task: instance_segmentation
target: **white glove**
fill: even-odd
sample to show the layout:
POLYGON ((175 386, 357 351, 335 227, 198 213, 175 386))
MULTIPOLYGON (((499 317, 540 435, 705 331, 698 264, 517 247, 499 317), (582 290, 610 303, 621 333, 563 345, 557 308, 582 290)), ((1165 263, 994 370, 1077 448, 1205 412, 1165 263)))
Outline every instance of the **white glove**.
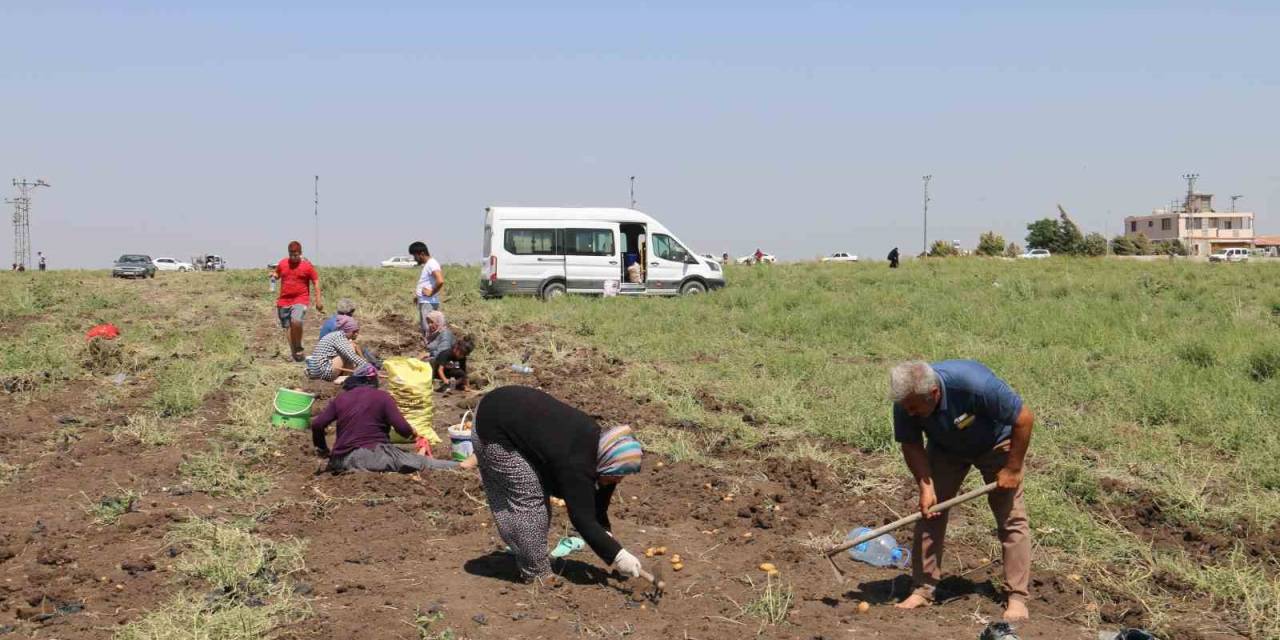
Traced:
POLYGON ((633 577, 639 577, 642 567, 640 562, 635 556, 631 554, 624 548, 619 551, 613 562, 612 568, 624 576, 633 577))

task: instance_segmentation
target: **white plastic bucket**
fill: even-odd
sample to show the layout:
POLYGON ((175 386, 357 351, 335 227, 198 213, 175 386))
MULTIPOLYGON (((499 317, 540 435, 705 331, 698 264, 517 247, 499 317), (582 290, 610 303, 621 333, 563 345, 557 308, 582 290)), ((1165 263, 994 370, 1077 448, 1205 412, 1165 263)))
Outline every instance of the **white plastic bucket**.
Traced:
POLYGON ((451 457, 456 461, 462 461, 472 456, 474 452, 470 417, 472 412, 468 410, 464 414, 460 423, 449 427, 448 432, 451 445, 451 457))

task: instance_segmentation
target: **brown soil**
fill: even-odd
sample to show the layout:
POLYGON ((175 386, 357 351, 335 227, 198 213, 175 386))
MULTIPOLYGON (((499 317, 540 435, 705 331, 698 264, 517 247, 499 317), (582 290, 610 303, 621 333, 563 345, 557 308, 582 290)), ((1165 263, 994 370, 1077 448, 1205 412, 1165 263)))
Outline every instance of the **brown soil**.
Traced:
MULTIPOLYGON (((501 550, 476 472, 440 472, 423 476, 319 474, 307 432, 292 432, 275 465, 275 489, 252 504, 183 490, 177 469, 184 452, 204 448, 226 407, 227 394, 215 394, 193 425, 193 437, 167 448, 145 448, 112 440, 107 429, 144 402, 150 389, 146 379, 130 378, 126 401, 106 413, 96 413, 89 400, 94 385, 111 384, 101 377, 73 382, 48 400, 21 404, 15 396, 0 396, 0 415, 7 416, 0 442, 6 460, 25 465, 17 480, 0 491, 0 632, 60 638, 102 638, 166 600, 178 588, 164 536, 172 523, 191 516, 244 515, 263 505, 278 506, 260 525, 259 534, 307 539, 306 571, 296 577, 298 593, 308 596, 313 615, 281 633, 292 638, 418 638, 415 613, 440 613, 432 632, 450 628, 465 638, 635 637, 640 638, 976 638, 987 620, 998 620, 1001 609, 992 580, 999 580, 999 564, 963 544, 949 547, 943 601, 927 610, 903 614, 890 606, 909 591, 904 572, 838 560, 851 579, 840 587, 812 543, 857 526, 886 523, 911 510, 914 498, 907 489, 873 499, 848 493, 828 469, 812 462, 753 459, 745 453, 726 455, 719 470, 647 458, 645 471, 621 484, 612 510, 615 532, 633 552, 660 545, 684 557, 684 570, 672 572, 663 558, 644 559, 647 566, 664 566, 668 590, 658 602, 644 599, 645 584, 614 580, 588 549, 555 566, 567 580, 560 588, 540 589, 516 582, 514 564, 501 550), (746 612, 767 580, 757 566, 766 560, 781 569, 780 582, 794 589, 794 603, 784 623, 773 627, 746 612), (134 488, 143 498, 115 526, 96 526, 83 507, 121 488, 134 488), (50 433, 67 424, 77 428, 51 443, 50 433), (870 602, 870 612, 858 614, 858 601, 870 602)), ((659 407, 629 401, 614 385, 626 365, 593 349, 581 348, 556 361, 542 350, 539 326, 502 327, 510 351, 532 350, 536 374, 522 378, 502 368, 474 373, 495 382, 537 385, 603 421, 675 426, 659 407)), ((1033 587, 1032 621, 1018 626, 1022 638, 1086 638, 1087 602, 1082 584, 1040 573, 1033 587)), ((421 349, 407 316, 368 323, 368 341, 386 356, 421 349)), ((284 357, 266 310, 262 319, 244 318, 257 359, 284 357)), ((437 394, 436 427, 441 434, 478 400, 474 393, 437 394)), ((1142 625, 1142 607, 1122 605, 1102 612, 1108 623, 1142 625)), ((316 392, 324 403, 338 391, 331 384, 291 382, 316 392)), ((990 519, 981 508, 956 513, 956 519, 990 519)), ((567 517, 556 514, 552 539, 567 532, 567 517)), ((705 393, 700 401, 734 411, 705 393)), ((1174 637, 1199 637, 1192 628, 1174 637)))
POLYGON ((1239 546, 1251 557, 1265 561, 1263 566, 1274 566, 1274 561, 1280 554, 1280 522, 1267 529, 1260 529, 1243 520, 1233 522, 1189 523, 1167 511, 1159 497, 1113 479, 1106 479, 1101 484, 1109 499, 1106 504, 1116 519, 1131 532, 1160 550, 1184 553, 1207 561, 1221 557, 1239 546))

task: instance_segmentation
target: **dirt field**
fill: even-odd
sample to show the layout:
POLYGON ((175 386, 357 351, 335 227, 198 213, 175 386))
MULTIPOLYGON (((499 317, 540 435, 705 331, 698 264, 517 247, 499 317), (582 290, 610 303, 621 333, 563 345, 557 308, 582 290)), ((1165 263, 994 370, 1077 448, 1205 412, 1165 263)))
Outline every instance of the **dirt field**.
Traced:
MULTIPOLYGON (((618 536, 633 553, 659 544, 685 558, 684 570, 672 572, 664 558, 645 559, 647 565, 664 566, 668 592, 658 601, 644 598, 644 584, 620 582, 586 549, 556 567, 569 580, 562 588, 541 590, 516 582, 514 565, 500 550, 476 472, 445 472, 422 476, 319 474, 308 432, 288 432, 256 449, 226 439, 250 372, 283 370, 282 340, 255 284, 229 288, 224 301, 205 296, 222 276, 198 274, 181 287, 173 279, 109 284, 152 304, 124 326, 124 345, 148 323, 163 323, 169 310, 189 307, 231 322, 246 344, 223 378, 189 414, 166 418, 181 434, 167 444, 147 445, 116 430, 153 403, 165 367, 189 354, 150 355, 121 385, 112 381, 113 370, 90 371, 0 396, 0 451, 12 470, 0 494, 0 635, 46 638, 110 638, 186 591, 214 607, 225 594, 210 591, 211 578, 180 569, 192 547, 174 536, 176 524, 196 518, 235 523, 268 541, 305 540, 302 565, 286 575, 254 576, 291 591, 292 614, 276 616, 269 638, 731 638, 976 638, 986 622, 999 619, 999 561, 985 548, 958 543, 948 547, 945 600, 929 610, 905 615, 889 606, 908 591, 902 572, 841 561, 851 580, 838 587, 816 547, 856 526, 884 523, 913 510, 914 495, 908 482, 872 496, 855 490, 857 470, 834 470, 812 460, 768 458, 768 449, 709 451, 705 466, 647 456, 643 473, 622 483, 611 511, 618 536), (265 478, 258 492, 193 487, 193 456, 226 446, 238 481, 265 478), (757 567, 762 561, 776 563, 781 575, 770 581, 757 567), (114 496, 126 496, 124 505, 103 517, 114 496)), ((534 384, 609 423, 657 424, 673 430, 696 428, 616 390, 630 363, 583 345, 551 358, 540 326, 524 323, 484 328, 484 348, 496 353, 531 351, 541 365, 533 376, 519 378, 494 358, 472 372, 483 384, 534 384)), ((1022 638, 1095 638, 1097 629, 1146 623, 1147 610, 1077 576, 1036 571, 1030 622, 1018 627, 1022 638)), ((1118 485, 1107 489, 1135 506, 1119 520, 1157 544, 1213 555, 1217 538, 1191 531, 1118 485)), ((366 338, 383 356, 418 352, 411 308, 364 317, 366 338)), ((441 437, 479 397, 453 391, 436 397, 435 425, 441 437)), ((1234 638, 1220 620, 1198 616, 1169 631, 1172 638, 1234 638)), ((255 398, 277 386, 302 386, 327 401, 338 390, 332 384, 304 382, 299 369, 292 379, 255 378, 255 398)), ((1208 600, 1175 581, 1167 586, 1197 612, 1213 608, 1208 600)), ((989 515, 980 509, 958 513, 957 528, 991 529, 989 515)), ((102 313, 58 321, 78 337, 102 313)), ((558 513, 552 535, 566 531, 567 518, 558 513)), ((243 637, 239 635, 198 635, 193 628, 179 637, 243 637)), ((11 328, 31 317, 15 316, 4 323, 11 328)), ((250 598, 235 601, 250 608, 265 604, 250 598)), ((314 320, 308 327, 306 344, 313 343, 314 320)))

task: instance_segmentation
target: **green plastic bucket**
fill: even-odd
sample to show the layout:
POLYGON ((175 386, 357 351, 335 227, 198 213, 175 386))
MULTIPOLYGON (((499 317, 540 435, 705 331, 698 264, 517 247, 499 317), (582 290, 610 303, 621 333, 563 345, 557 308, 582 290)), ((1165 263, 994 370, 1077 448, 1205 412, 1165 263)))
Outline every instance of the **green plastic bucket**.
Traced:
POLYGON ((271 419, 272 425, 302 430, 309 428, 311 408, 315 400, 315 395, 308 393, 285 388, 279 388, 273 402, 274 412, 271 419))

